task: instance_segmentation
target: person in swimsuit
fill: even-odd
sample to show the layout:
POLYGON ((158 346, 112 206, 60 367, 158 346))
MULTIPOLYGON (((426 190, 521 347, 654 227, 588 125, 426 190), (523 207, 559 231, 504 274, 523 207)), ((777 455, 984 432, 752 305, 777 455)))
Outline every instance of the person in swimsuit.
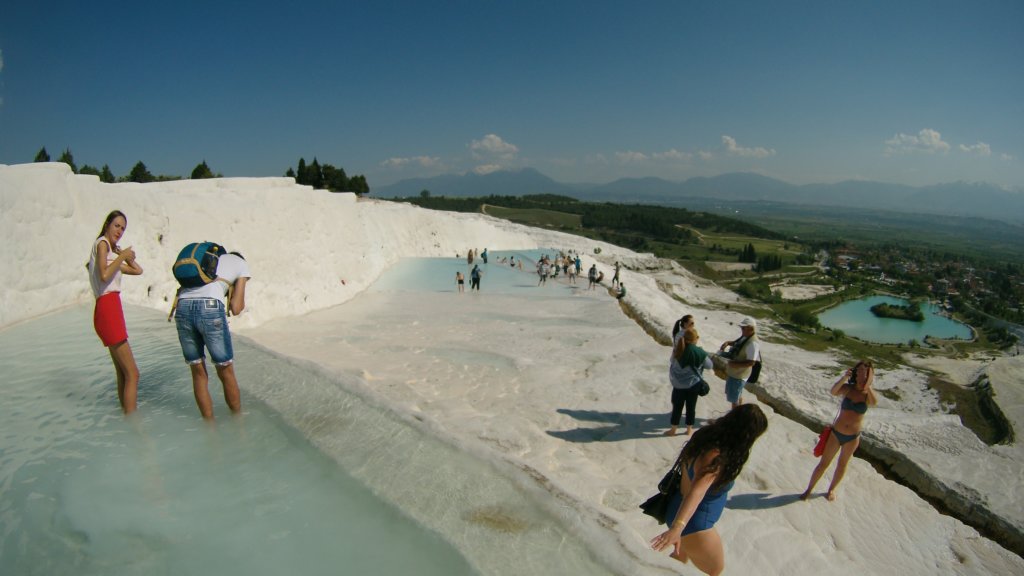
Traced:
POLYGON ((744 404, 736 407, 696 432, 682 450, 680 457, 686 472, 680 481, 680 492, 670 499, 666 520, 670 528, 651 540, 652 549, 660 551, 673 546, 672 557, 684 563, 692 560, 694 565, 706 574, 718 575, 723 571, 725 564, 724 551, 720 537, 714 526, 724 510, 728 493, 748 458, 754 442, 767 430, 768 422, 762 410, 755 404, 744 404))
POLYGON ((862 360, 852 368, 847 370, 833 385, 830 392, 834 396, 843 396, 839 413, 833 425, 821 457, 811 476, 807 489, 801 496, 802 500, 808 500, 814 487, 828 468, 838 451, 839 460, 826 496, 829 501, 834 501, 836 497, 835 490, 844 476, 848 463, 859 446, 863 419, 869 405, 873 406, 877 404, 877 398, 873 390, 874 370, 871 361, 862 360))
POLYGON ((140 275, 144 272, 137 262, 133 247, 119 248, 118 242, 126 230, 127 224, 126 216, 117 209, 108 214, 99 235, 94 242, 87 267, 92 291, 95 298, 94 317, 94 328, 110 355, 115 368, 118 396, 123 412, 129 414, 135 411, 137 406, 137 387, 140 375, 128 338, 120 296, 122 275, 140 275))
POLYGON ((460 271, 456 271, 456 280, 459 293, 464 293, 464 274, 460 271))

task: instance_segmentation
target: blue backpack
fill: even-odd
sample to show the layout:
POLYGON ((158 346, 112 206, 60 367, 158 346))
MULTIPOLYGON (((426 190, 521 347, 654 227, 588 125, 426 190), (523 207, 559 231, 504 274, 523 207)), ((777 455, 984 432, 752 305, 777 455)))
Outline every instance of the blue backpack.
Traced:
POLYGON ((200 242, 187 244, 180 252, 172 268, 173 275, 182 288, 194 288, 208 284, 216 280, 219 257, 227 252, 223 246, 213 242, 200 242))

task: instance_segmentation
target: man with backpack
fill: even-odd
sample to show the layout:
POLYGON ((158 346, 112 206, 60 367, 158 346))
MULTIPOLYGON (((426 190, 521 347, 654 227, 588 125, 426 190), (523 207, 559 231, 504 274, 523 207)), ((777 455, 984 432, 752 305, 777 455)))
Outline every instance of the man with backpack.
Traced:
POLYGON ((739 323, 742 333, 741 337, 735 340, 724 342, 720 349, 728 359, 726 367, 726 398, 734 408, 742 403, 742 393, 745 385, 751 376, 754 365, 760 359, 760 349, 756 334, 756 322, 754 318, 746 316, 739 323))
MULTIPOLYGON (((184 357, 190 368, 196 402, 203 418, 213 420, 213 404, 208 388, 209 375, 206 368, 204 348, 208 350, 223 388, 225 400, 232 413, 237 414, 241 411, 240 393, 233 365, 233 349, 227 319, 228 310, 233 315, 238 315, 245 309, 245 289, 247 281, 251 276, 248 264, 238 252, 224 253, 223 247, 210 243, 202 243, 212 245, 201 259, 207 269, 200 284, 188 287, 184 282, 178 294, 174 314, 179 340, 184 357)), ((180 255, 174 268, 175 276, 182 283, 179 267, 188 268, 195 265, 195 259, 182 259, 180 255)))

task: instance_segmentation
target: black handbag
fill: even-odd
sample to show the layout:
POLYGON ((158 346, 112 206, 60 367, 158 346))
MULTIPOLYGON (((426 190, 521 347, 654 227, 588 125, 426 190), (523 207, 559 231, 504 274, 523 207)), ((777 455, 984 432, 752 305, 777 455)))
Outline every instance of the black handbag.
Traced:
POLYGON ((762 363, 759 358, 754 364, 751 371, 750 375, 747 379, 747 383, 758 383, 759 376, 761 372, 762 367, 762 363))
POLYGON ((699 396, 706 396, 710 391, 710 386, 702 377, 696 385, 697 387, 697 392, 699 396))
POLYGON ((666 517, 669 503, 672 495, 679 492, 680 488, 682 469, 682 453, 679 457, 671 469, 658 484, 658 492, 649 498, 639 506, 644 513, 656 519, 661 524, 666 524, 666 517))

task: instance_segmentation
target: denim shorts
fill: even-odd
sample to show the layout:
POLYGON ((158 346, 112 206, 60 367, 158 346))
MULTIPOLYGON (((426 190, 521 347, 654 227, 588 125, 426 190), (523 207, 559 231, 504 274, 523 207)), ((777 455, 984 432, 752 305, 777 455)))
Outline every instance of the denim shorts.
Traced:
POLYGON ((742 393, 746 382, 743 380, 731 377, 727 377, 725 384, 726 399, 731 403, 737 403, 742 393))
POLYGON ((190 364, 197 364, 205 360, 204 347, 209 350, 211 358, 215 365, 222 366, 231 364, 233 360, 233 349, 224 304, 217 299, 196 298, 179 300, 175 314, 176 326, 180 343, 185 360, 190 364))

